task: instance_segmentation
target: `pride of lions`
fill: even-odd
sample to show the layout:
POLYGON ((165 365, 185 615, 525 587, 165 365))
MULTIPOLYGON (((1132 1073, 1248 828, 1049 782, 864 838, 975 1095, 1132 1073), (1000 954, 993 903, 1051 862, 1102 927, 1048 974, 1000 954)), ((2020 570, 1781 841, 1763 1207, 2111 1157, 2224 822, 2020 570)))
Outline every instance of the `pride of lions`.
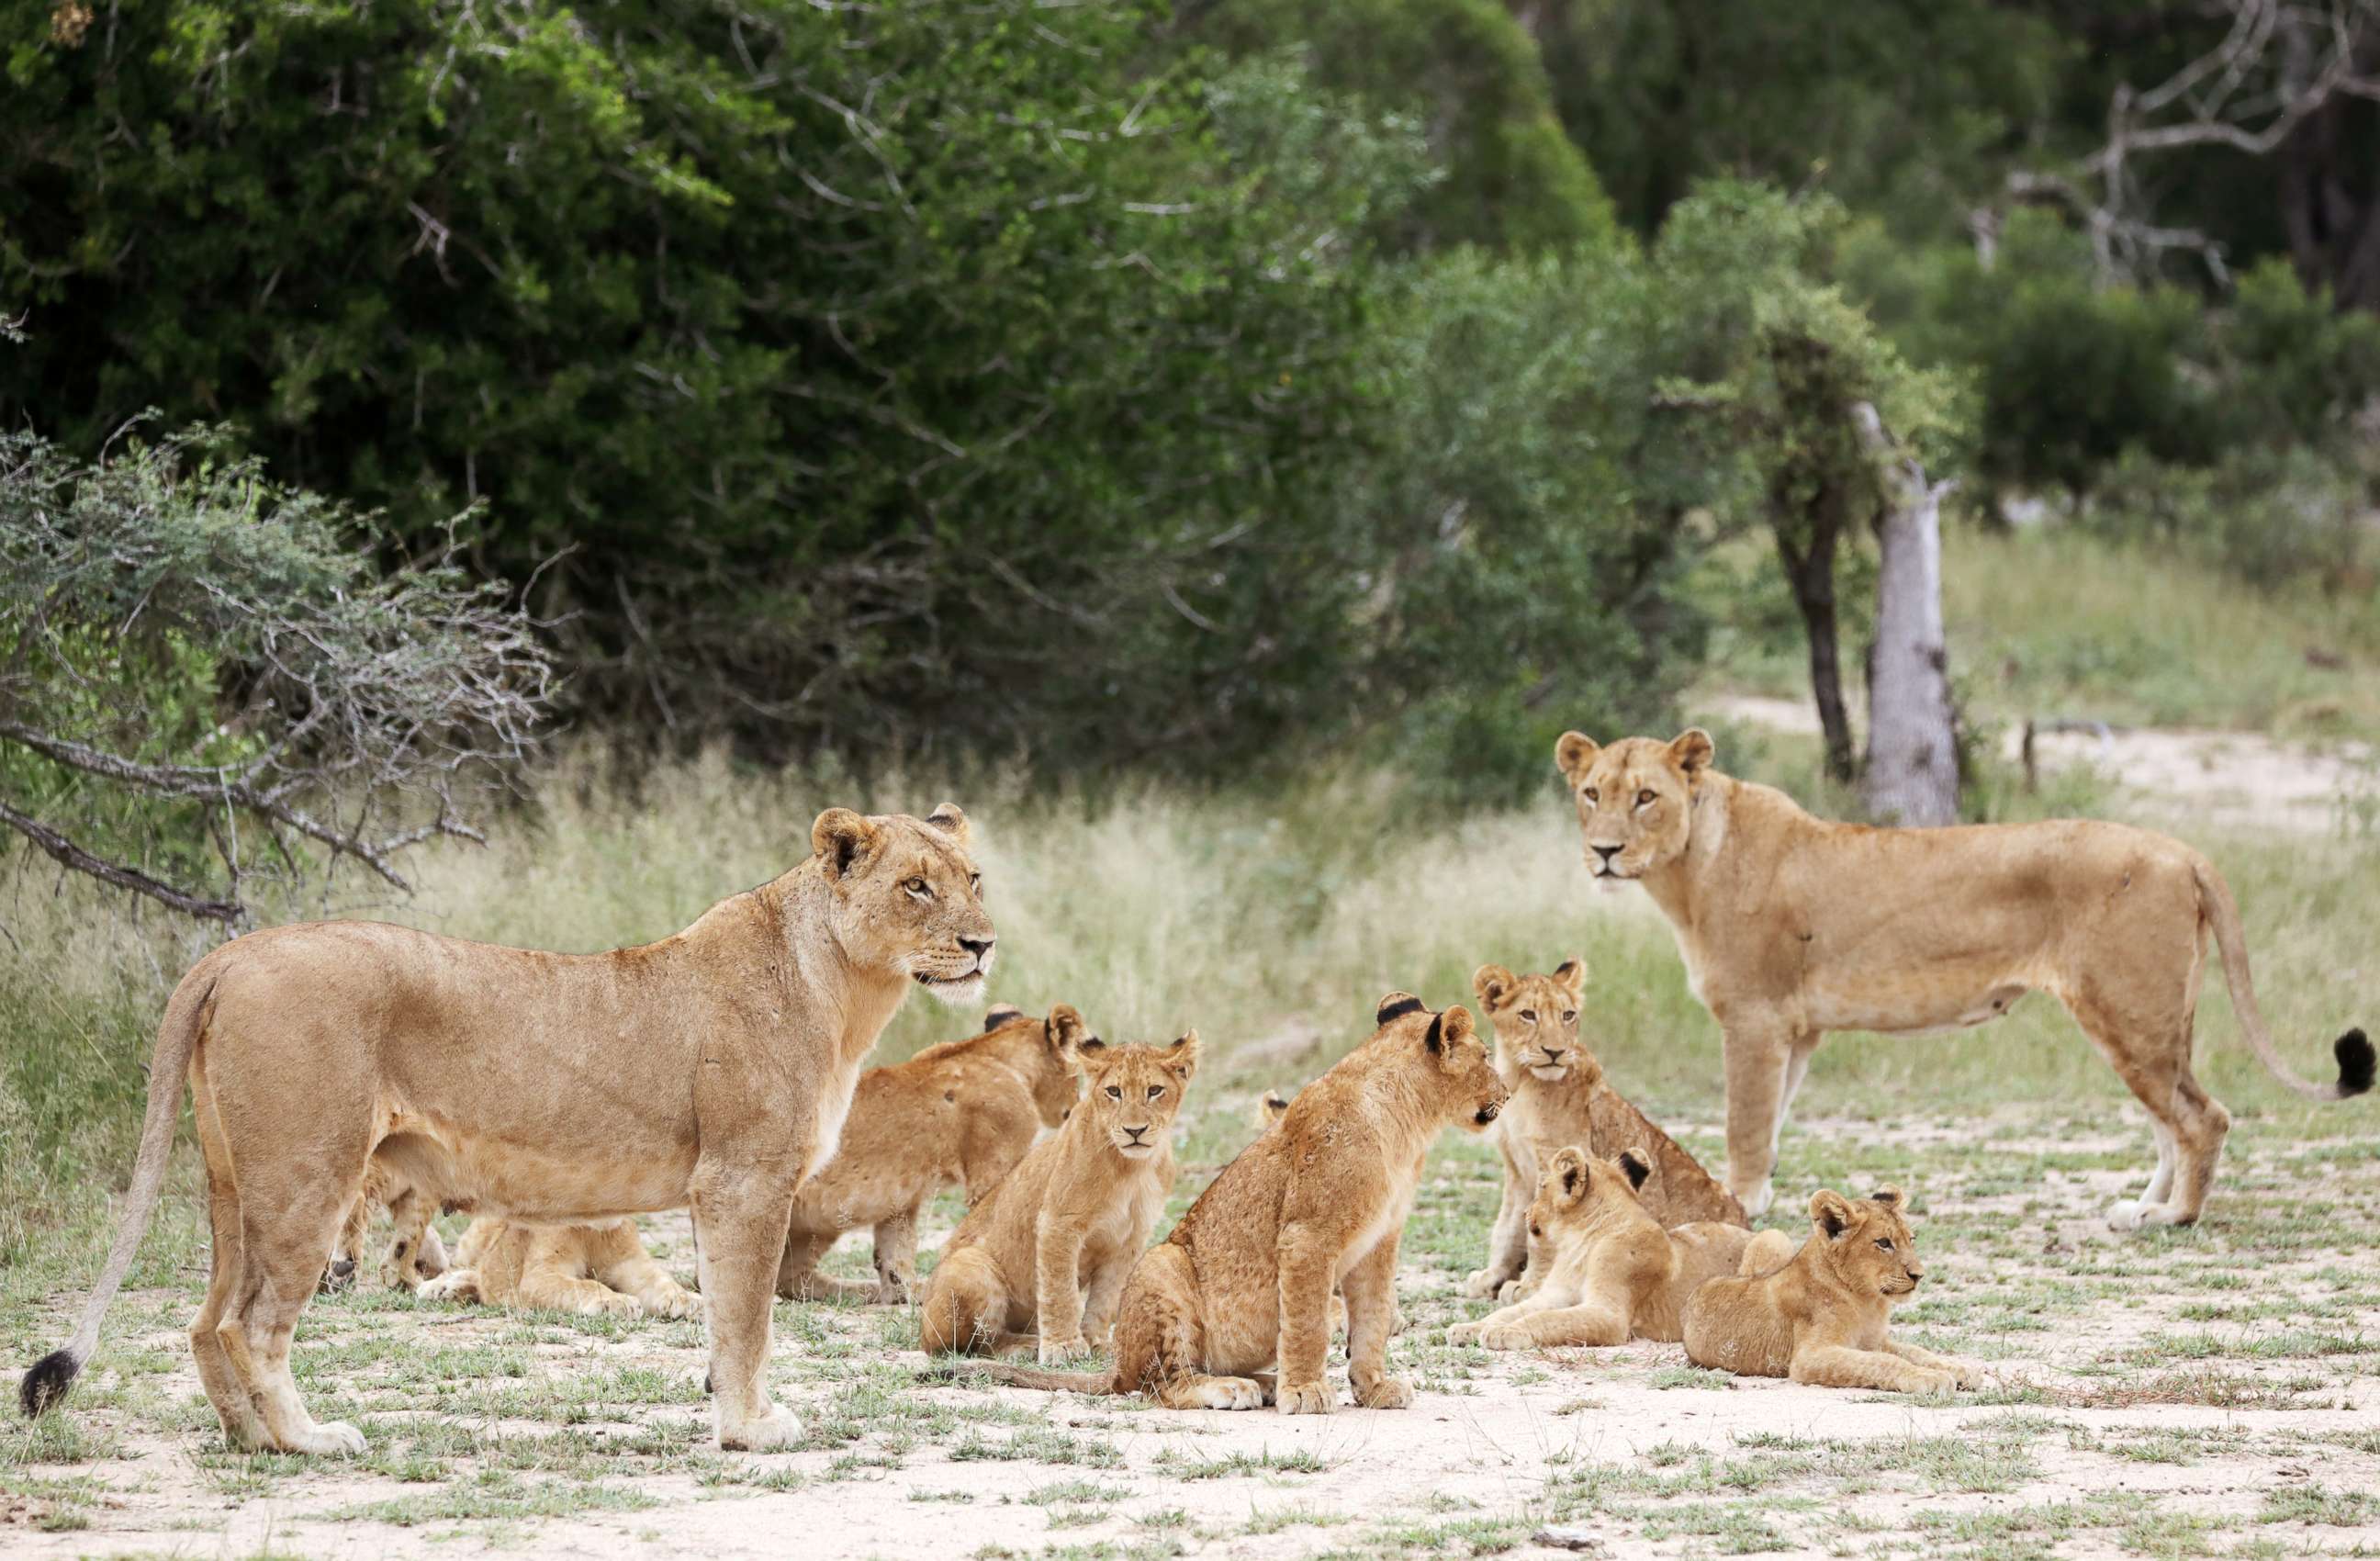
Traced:
POLYGON ((1432 1142, 1449 1125, 1492 1135, 1503 1166, 1502 1204, 1465 1294, 1502 1304, 1448 1331, 1449 1343, 1504 1350, 1677 1340, 1699 1365, 1818 1385, 1934 1394, 1978 1385, 1980 1369, 1889 1338, 1888 1313, 1923 1277, 1902 1192, 1814 1192, 1805 1239, 1750 1228, 1769 1208, 1778 1133, 1819 1040, 1833 1028, 1911 1035, 1987 1023, 2032 989, 2058 998, 2148 1110, 2158 1156, 2143 1195, 2108 1211, 2117 1229, 2199 1218, 2229 1120, 2191 1072, 2194 1013, 2210 936, 2251 1047, 2293 1090, 2335 1100, 2372 1086, 2374 1051, 2359 1029, 2336 1041, 2337 1083, 2309 1083, 2282 1064, 2257 1012, 2237 906, 2211 862, 2172 838, 2083 820, 1909 831, 1833 824, 1715 768, 1711 739, 1693 729, 1672 741, 1563 736, 1556 749, 1595 880, 1641 884, 1672 925, 1693 988, 1722 1031, 1728 1166, 1722 1183, 1622 1096, 1581 1039, 1588 969, 1575 958, 1541 975, 1483 964, 1472 979, 1481 1015, 1392 991, 1377 1004, 1372 1035, 1293 1097, 1267 1099, 1264 1129, 1151 1247, 1175 1175, 1172 1131, 1200 1059, 1195 1030, 1164 1046, 1107 1043, 1074 1007, 991 1009, 982 1032, 863 1073, 861 1064, 910 988, 971 1005, 990 978, 996 944, 963 812, 948 804, 924 817, 821 813, 805 862, 657 943, 580 957, 486 946, 379 924, 332 921, 254 932, 200 959, 166 1004, 124 1218, 72 1339, 25 1375, 24 1410, 48 1410, 88 1360, 161 1191, 186 1082, 209 1186, 212 1273, 190 1337, 200 1379, 231 1444, 293 1452, 359 1453, 358 1430, 309 1416, 288 1366, 295 1323, 318 1287, 353 1278, 375 1209, 396 1227, 379 1273, 426 1298, 580 1311, 707 1316, 714 1432, 722 1447, 783 1448, 801 1427, 767 1392, 776 1297, 912 1305, 929 1355, 989 1357, 949 1371, 1028 1387, 1148 1396, 1170 1409, 1331 1410, 1330 1341, 1342 1329, 1354 1403, 1401 1410, 1415 1391, 1388 1372, 1400 1242, 1432 1142), (698 1295, 647 1254, 633 1216, 683 1207, 692 1214, 698 1295), (916 1237, 928 1199, 957 1186, 969 1207, 921 1287, 916 1237), (819 1263, 840 1235, 873 1231, 875 1284, 829 1277, 819 1263), (450 1263, 431 1216, 474 1216, 450 1263), (1103 1352, 1104 1370, 1056 1369, 1103 1352))

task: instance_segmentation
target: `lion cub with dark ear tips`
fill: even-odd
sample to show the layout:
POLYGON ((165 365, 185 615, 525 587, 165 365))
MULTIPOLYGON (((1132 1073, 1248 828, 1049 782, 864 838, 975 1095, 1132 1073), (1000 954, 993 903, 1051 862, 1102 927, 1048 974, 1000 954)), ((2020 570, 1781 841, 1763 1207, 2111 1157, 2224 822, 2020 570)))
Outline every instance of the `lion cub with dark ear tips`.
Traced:
POLYGON ((1677 1341, 1687 1300, 1708 1279, 1734 1274, 1755 1237, 1742 1227, 1706 1221, 1664 1230, 1640 1201, 1658 1174, 1640 1150, 1625 1149, 1614 1159, 1597 1158, 1572 1145, 1553 1152, 1543 1162, 1537 1192, 1527 1212, 1531 1293, 1484 1318, 1457 1325, 1447 1333, 1450 1344, 1478 1343, 1490 1349, 1617 1345, 1633 1338, 1677 1341))
MULTIPOLYGON (((1856 1203, 1833 1191, 1820 1191, 1811 1199, 1812 1235, 1783 1266, 1750 1277, 1714 1279, 1695 1292, 1686 1305, 1683 1342, 1694 1363, 1747 1375, 1778 1376, 1810 1385, 1934 1394, 1983 1385, 1983 1367, 1888 1338, 1890 1308, 1914 1291, 1925 1273, 1906 1221, 1901 1190, 1888 1186, 1856 1203)), ((1770 1233, 1750 1253, 1744 1267, 1755 1269, 1770 1233)))
POLYGON ((1084 1352, 1110 1333, 1125 1277, 1144 1249, 1175 1178, 1170 1131, 1197 1059, 1199 1042, 1195 1029, 1168 1047, 1109 1047, 1090 1036, 1077 1049, 1090 1086, 1060 1131, 1038 1145, 970 1212, 946 1245, 923 1301, 919 1342, 926 1353, 1003 1353, 1036 1342, 1044 1364, 1084 1352))

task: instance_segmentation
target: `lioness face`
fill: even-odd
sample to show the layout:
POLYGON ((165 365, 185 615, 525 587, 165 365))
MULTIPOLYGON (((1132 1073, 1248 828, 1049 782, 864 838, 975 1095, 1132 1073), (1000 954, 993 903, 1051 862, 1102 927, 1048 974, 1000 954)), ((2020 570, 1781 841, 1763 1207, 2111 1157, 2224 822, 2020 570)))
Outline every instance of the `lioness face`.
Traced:
POLYGON ((972 1005, 980 999, 992 961, 995 933, 980 900, 981 879, 968 853, 968 821, 955 805, 945 804, 924 820, 899 815, 864 817, 847 809, 828 809, 813 826, 813 844, 832 889, 835 938, 856 965, 906 975, 944 1001, 972 1005))
POLYGON ((1685 850, 1690 837, 1694 787, 1714 758, 1711 739, 1699 729, 1691 729, 1668 744, 1647 738, 1626 738, 1605 749, 1577 731, 1565 732, 1557 744, 1556 762, 1571 790, 1582 829, 1587 868, 1597 880, 1608 884, 1631 880, 1676 860, 1685 850))
POLYGON ((1925 1274, 1905 1216, 1905 1202, 1901 1190, 1888 1185, 1865 1200, 1852 1200, 1829 1190, 1814 1194, 1810 1206, 1815 1232, 1823 1240, 1826 1261, 1853 1292, 1877 1293, 1898 1300, 1914 1291, 1925 1274))
POLYGON ((1127 1159, 1153 1158, 1167 1144, 1186 1084, 1196 1069, 1199 1042, 1195 1029, 1166 1047, 1138 1045, 1110 1047, 1094 1038, 1085 1039, 1081 1051, 1090 1085, 1081 1110, 1086 1111, 1111 1148, 1127 1159))
POLYGON ((1529 1209, 1527 1272, 1544 1275, 1598 1228, 1608 1224, 1612 1213, 1633 1210, 1645 1220, 1638 1193, 1653 1173, 1651 1164, 1637 1149, 1625 1149, 1616 1160, 1593 1156, 1578 1147, 1563 1147, 1542 1157, 1537 1189, 1529 1209))
POLYGON ((1579 1014, 1585 971, 1583 960, 1568 959, 1551 974, 1516 976, 1503 965, 1483 965, 1473 976, 1474 990, 1488 1015, 1501 1055, 1542 1082, 1556 1083, 1594 1062, 1582 1048, 1579 1038, 1579 1014))

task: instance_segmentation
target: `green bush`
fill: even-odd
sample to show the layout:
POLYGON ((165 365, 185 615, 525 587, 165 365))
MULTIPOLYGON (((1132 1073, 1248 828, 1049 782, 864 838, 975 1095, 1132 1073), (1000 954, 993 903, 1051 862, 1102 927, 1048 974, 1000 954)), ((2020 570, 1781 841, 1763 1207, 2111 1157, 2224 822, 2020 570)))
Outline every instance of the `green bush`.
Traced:
POLYGON ((2114 540, 2175 548, 2258 587, 2270 587, 2309 578, 2331 587, 2370 594, 2374 544, 2364 518, 2369 497, 2362 476, 2303 446, 2265 447, 2251 445, 2231 450, 2211 467, 2177 466, 2131 451, 2102 476, 2089 502, 2077 509, 2076 525, 2114 540))

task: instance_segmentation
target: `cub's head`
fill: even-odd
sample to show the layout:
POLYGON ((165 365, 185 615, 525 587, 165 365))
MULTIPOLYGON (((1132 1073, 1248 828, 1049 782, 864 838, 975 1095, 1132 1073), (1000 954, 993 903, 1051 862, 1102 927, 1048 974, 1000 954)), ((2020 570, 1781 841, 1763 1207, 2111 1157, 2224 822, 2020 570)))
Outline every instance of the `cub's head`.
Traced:
POLYGON ((1077 1115, 1087 1115, 1088 1126, 1126 1159, 1153 1158, 1166 1145, 1188 1081, 1196 1071, 1200 1040, 1194 1029, 1168 1047, 1135 1045, 1110 1047, 1095 1037, 1087 1037, 1079 1047, 1089 1087, 1077 1115))
POLYGON ((1488 1127, 1500 1112, 1509 1095, 1467 1010, 1459 1006, 1441 1012, 1429 1011, 1418 998, 1401 991, 1384 996, 1376 1010, 1376 1034, 1370 1045, 1385 1043, 1409 1048, 1432 1099, 1439 1105, 1440 1121, 1457 1123, 1475 1132, 1488 1127))
POLYGON ((1886 1186, 1865 1200, 1852 1200, 1834 1191, 1819 1191, 1811 1199, 1810 1211, 1820 1260, 1855 1294, 1879 1294, 1897 1301, 1913 1292, 1925 1274, 1905 1216, 1905 1200, 1899 1187, 1886 1186))
POLYGON ((820 814, 813 826, 813 851, 831 890, 832 932, 853 963, 868 969, 907 976, 944 1001, 970 1004, 980 998, 992 961, 995 932, 980 899, 980 877, 968 853, 968 820, 955 805, 945 803, 923 821, 905 815, 864 817, 845 808, 831 808, 820 814))
POLYGON ((1594 1058, 1581 1047, 1579 1037, 1579 1013, 1585 972, 1583 961, 1573 958, 1565 961, 1550 974, 1519 975, 1500 964, 1482 965, 1473 977, 1474 990, 1488 1018, 1500 1053, 1540 1082, 1560 1082, 1576 1070, 1589 1083, 1601 1071, 1594 1058))
POLYGON ((1659 1227, 1643 1208, 1638 1195, 1653 1174, 1652 1163, 1635 1148, 1624 1149, 1616 1160, 1597 1157, 1577 1147, 1562 1147, 1541 1156, 1537 1188, 1528 1212, 1528 1270, 1544 1275, 1580 1240, 1616 1223, 1640 1223, 1659 1227))
POLYGON ((1710 737, 1699 729, 1691 729, 1667 744, 1649 738, 1627 738, 1603 748, 1579 732, 1566 732, 1558 742, 1555 757, 1577 808, 1590 875, 1608 883, 1633 879, 1678 859, 1688 845, 1695 791, 1708 774, 1715 752, 1710 737))
POLYGON ((1053 1129, 1064 1123, 1079 1097, 1083 1047, 1099 1045, 1076 1009, 1063 1003, 1054 1006, 1045 1020, 1034 1018, 1009 1005, 1001 1005, 986 1012, 986 1034, 1015 1028, 1020 1037, 1029 1035, 1039 1043, 1032 1048, 1031 1087, 1041 1123, 1053 1129))

